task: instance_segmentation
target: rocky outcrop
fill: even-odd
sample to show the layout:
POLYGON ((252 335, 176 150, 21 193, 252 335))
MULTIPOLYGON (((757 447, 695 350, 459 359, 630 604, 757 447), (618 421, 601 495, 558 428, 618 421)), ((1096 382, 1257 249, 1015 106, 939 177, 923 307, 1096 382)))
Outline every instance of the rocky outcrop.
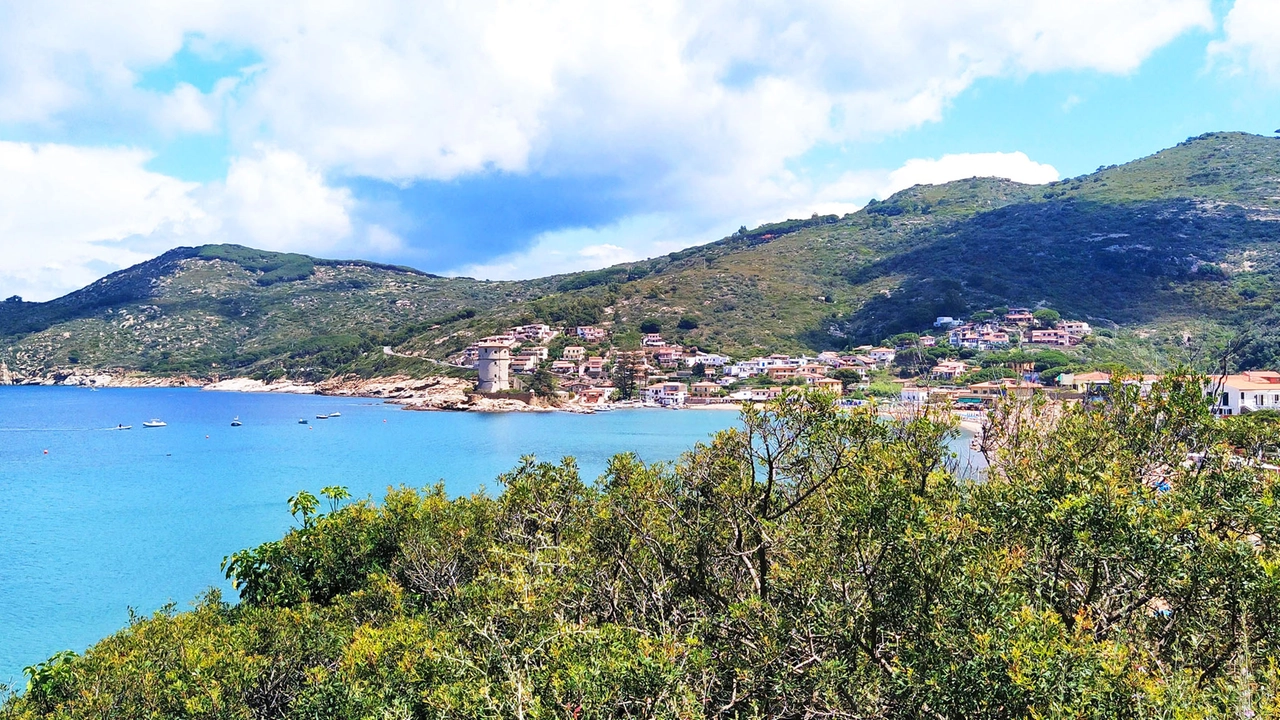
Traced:
POLYGON ((317 386, 310 384, 300 384, 285 380, 269 383, 249 378, 230 378, 206 385, 201 389, 209 391, 244 392, 256 393, 260 392, 271 393, 296 394, 317 394, 317 386))
POLYGON ((9 382, 1 384, 51 386, 90 387, 124 387, 147 388, 176 387, 201 387, 205 382, 188 376, 158 377, 120 371, 59 369, 43 374, 21 375, 12 372, 8 374, 9 382))
MULTIPOLYGON (((474 382, 459 378, 436 376, 421 378, 398 376, 367 378, 351 375, 334 378, 313 384, 281 380, 270 383, 250 378, 228 378, 211 382, 186 376, 156 377, 107 371, 91 371, 58 370, 44 375, 23 376, 0 374, 0 382, 9 377, 11 384, 38 385, 58 385, 88 387, 198 387, 210 391, 297 394, 316 394, 336 396, 377 398, 413 410, 443 410, 489 412, 542 412, 554 409, 539 399, 528 396, 481 395, 475 392, 474 382)), ((0 373, 6 373, 7 369, 0 365, 0 373)))
POLYGON ((550 409, 537 404, 515 399, 485 397, 474 392, 474 382, 465 379, 437 376, 418 378, 399 376, 367 379, 354 376, 347 376, 323 381, 316 386, 317 392, 327 395, 380 398, 412 410, 442 410, 496 412, 529 411, 544 411, 550 409))

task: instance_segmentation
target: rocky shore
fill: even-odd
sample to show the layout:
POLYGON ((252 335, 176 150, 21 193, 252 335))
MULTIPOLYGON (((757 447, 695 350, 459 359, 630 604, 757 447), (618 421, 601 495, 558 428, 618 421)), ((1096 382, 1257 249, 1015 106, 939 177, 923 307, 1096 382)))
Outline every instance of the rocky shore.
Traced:
MULTIPOLYGON (((417 378, 402 375, 376 378, 361 378, 354 375, 330 379, 317 383, 304 383, 282 380, 269 383, 249 378, 202 379, 185 376, 167 377, 148 376, 136 373, 78 370, 57 371, 38 376, 15 376, 6 370, 3 384, 37 386, 162 388, 167 387, 198 387, 208 391, 328 395, 332 396, 376 398, 412 410, 435 410, 493 412, 544 412, 557 410, 541 399, 524 394, 506 395, 488 395, 477 393, 472 382, 464 379, 440 376, 417 378)), ((573 411, 577 407, 571 403, 563 408, 573 411)))
POLYGON ((443 410, 489 412, 546 412, 554 409, 538 399, 526 396, 505 398, 476 393, 472 382, 464 379, 438 376, 419 378, 395 376, 367 379, 353 376, 325 380, 315 386, 315 392, 325 395, 379 398, 412 410, 443 410))
POLYGON ((209 381, 187 376, 156 377, 134 372, 87 370, 56 370, 46 374, 34 375, 26 375, 11 371, 7 368, 0 368, 0 385, 38 386, 104 387, 162 388, 169 387, 203 387, 209 381))

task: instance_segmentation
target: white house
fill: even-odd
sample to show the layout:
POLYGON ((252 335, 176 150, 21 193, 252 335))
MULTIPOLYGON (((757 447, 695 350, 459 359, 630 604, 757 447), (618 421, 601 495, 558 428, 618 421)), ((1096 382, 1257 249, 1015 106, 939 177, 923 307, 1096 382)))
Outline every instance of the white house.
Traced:
POLYGON ((644 389, 644 401, 657 404, 667 407, 684 405, 688 397, 687 387, 684 383, 676 382, 662 382, 650 386, 644 389))
POLYGON ((929 389, 909 386, 904 386, 900 392, 900 397, 903 403, 914 405, 922 405, 927 403, 929 398, 929 389))
POLYGON ((687 355, 683 358, 686 365, 690 367, 700 363, 706 367, 723 367, 731 360, 727 356, 710 353, 697 353, 692 355, 687 355))
POLYGON ((1216 397, 1211 411, 1219 415, 1237 415, 1263 409, 1280 410, 1280 373, 1273 371, 1249 371, 1242 374, 1211 378, 1207 390, 1216 397))
POLYGON ((881 347, 871 349, 867 354, 877 362, 877 363, 887 365, 893 362, 896 356, 896 352, 894 349, 881 347))

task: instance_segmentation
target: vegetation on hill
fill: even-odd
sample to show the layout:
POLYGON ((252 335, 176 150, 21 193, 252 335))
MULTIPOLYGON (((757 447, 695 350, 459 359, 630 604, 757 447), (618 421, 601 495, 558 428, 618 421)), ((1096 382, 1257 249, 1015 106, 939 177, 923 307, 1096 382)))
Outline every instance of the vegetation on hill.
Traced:
MULTIPOLYGON (((1202 363, 1231 351, 1234 365, 1254 368, 1280 362, 1276 343, 1280 221, 1275 181, 1280 175, 1280 140, 1237 133, 1205 135, 1135 162, 1039 187, 983 177, 909 189, 843 218, 828 216, 740 231, 727 239, 658 258, 559 279, 550 299, 496 307, 476 319, 492 327, 532 320, 554 321, 545 308, 574 303, 602 307, 599 320, 612 323, 615 333, 633 331, 646 322, 659 322, 675 341, 734 354, 831 349, 876 342, 900 332, 926 330, 938 315, 964 316, 995 306, 1049 307, 1112 332, 1080 352, 1082 361, 1123 362, 1151 371, 1183 362, 1202 363)), ((416 347, 446 349, 435 337, 423 337, 416 347)))
POLYGON ((1280 365, 1280 285, 1280 191, 1280 140, 1238 133, 1212 133, 1131 163, 1038 187, 985 177, 907 189, 845 217, 821 216, 742 229, 723 240, 644 261, 517 283, 438 278, 391 266, 258 251, 234 245, 178 249, 49 303, 0 302, 0 358, 11 367, 46 374, 71 366, 115 367, 160 373, 285 374, 306 379, 349 370, 349 349, 359 347, 361 368, 373 367, 380 344, 438 359, 457 352, 476 338, 527 322, 607 325, 625 346, 645 323, 658 323, 671 341, 735 355, 837 349, 927 329, 937 315, 965 316, 994 306, 1048 307, 1111 332, 1077 351, 1081 362, 1119 362, 1144 371, 1227 356, 1236 368, 1280 365), (310 353, 304 342, 326 344, 325 352, 310 353), (452 315, 463 308, 476 311, 467 318, 452 315))
POLYGON ((1277 717, 1280 713, 1280 504, 1275 503, 1278 476, 1240 458, 1276 451, 1275 427, 1252 419, 1219 420, 1208 414, 1198 380, 1171 377, 1147 399, 1124 387, 1101 402, 1066 409, 1037 405, 1015 407, 986 434, 991 466, 979 482, 959 470, 945 447, 952 428, 935 417, 885 424, 866 411, 837 412, 822 395, 797 395, 743 415, 742 425, 692 449, 678 464, 644 465, 631 455, 616 456, 598 483, 584 483, 571 459, 552 465, 529 458, 501 480, 502 494, 449 498, 441 488, 391 490, 380 506, 364 501, 341 506, 341 488, 289 500, 300 525, 283 538, 230 556, 225 569, 240 590, 238 605, 210 591, 189 613, 166 607, 79 654, 66 652, 30 668, 27 690, 3 706, 7 718, 183 717, 188 718, 619 718, 769 717, 954 718, 1277 717))
POLYGON ((359 261, 323 260, 295 254, 272 253, 236 246, 178 248, 152 260, 110 275, 81 290, 48 303, 0 302, 0 334, 9 336, 9 347, 0 350, 0 358, 14 371, 39 374, 77 368, 140 370, 156 374, 287 376, 307 380, 320 380, 349 365, 373 366, 384 345, 398 345, 417 334, 463 322, 493 305, 542 295, 536 284, 489 283, 466 279, 446 279, 406 268, 359 261))

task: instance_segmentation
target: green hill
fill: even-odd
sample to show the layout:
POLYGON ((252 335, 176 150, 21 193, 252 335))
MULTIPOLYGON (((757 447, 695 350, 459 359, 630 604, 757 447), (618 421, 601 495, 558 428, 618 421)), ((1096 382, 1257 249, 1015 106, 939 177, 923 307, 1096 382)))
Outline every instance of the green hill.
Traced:
POLYGON ((1280 316, 1276 310, 1280 231, 1280 140, 1239 133, 1212 133, 1131 163, 1038 187, 984 177, 910 189, 844 217, 822 216, 771 224, 666 256, 594 271, 521 282, 491 282, 433 277, 404 268, 260 252, 231 245, 178 249, 49 303, 0 303, 0 334, 7 337, 2 357, 12 366, 49 369, 74 364, 165 372, 286 373, 312 378, 345 366, 376 373, 385 369, 379 343, 437 358, 458 351, 475 337, 518 322, 609 323, 620 345, 636 341, 641 322, 657 322, 673 340, 734 354, 835 348, 878 341, 897 332, 926 330, 937 315, 963 316, 990 307, 1043 305, 1110 330, 1083 351, 1094 358, 1145 366, 1206 360, 1231 346, 1236 364, 1254 366, 1280 362, 1280 316))
POLYGON ((0 359, 19 372, 46 372, 73 367, 138 370, 155 373, 238 374, 277 372, 314 380, 376 349, 379 342, 398 342, 396 331, 418 332, 438 322, 473 315, 498 303, 527 299, 537 284, 488 283, 467 279, 446 279, 408 268, 358 261, 321 260, 302 255, 266 252, 232 245, 174 249, 154 259, 110 275, 78 291, 46 303, 0 302, 0 334, 10 338, 0 359))

